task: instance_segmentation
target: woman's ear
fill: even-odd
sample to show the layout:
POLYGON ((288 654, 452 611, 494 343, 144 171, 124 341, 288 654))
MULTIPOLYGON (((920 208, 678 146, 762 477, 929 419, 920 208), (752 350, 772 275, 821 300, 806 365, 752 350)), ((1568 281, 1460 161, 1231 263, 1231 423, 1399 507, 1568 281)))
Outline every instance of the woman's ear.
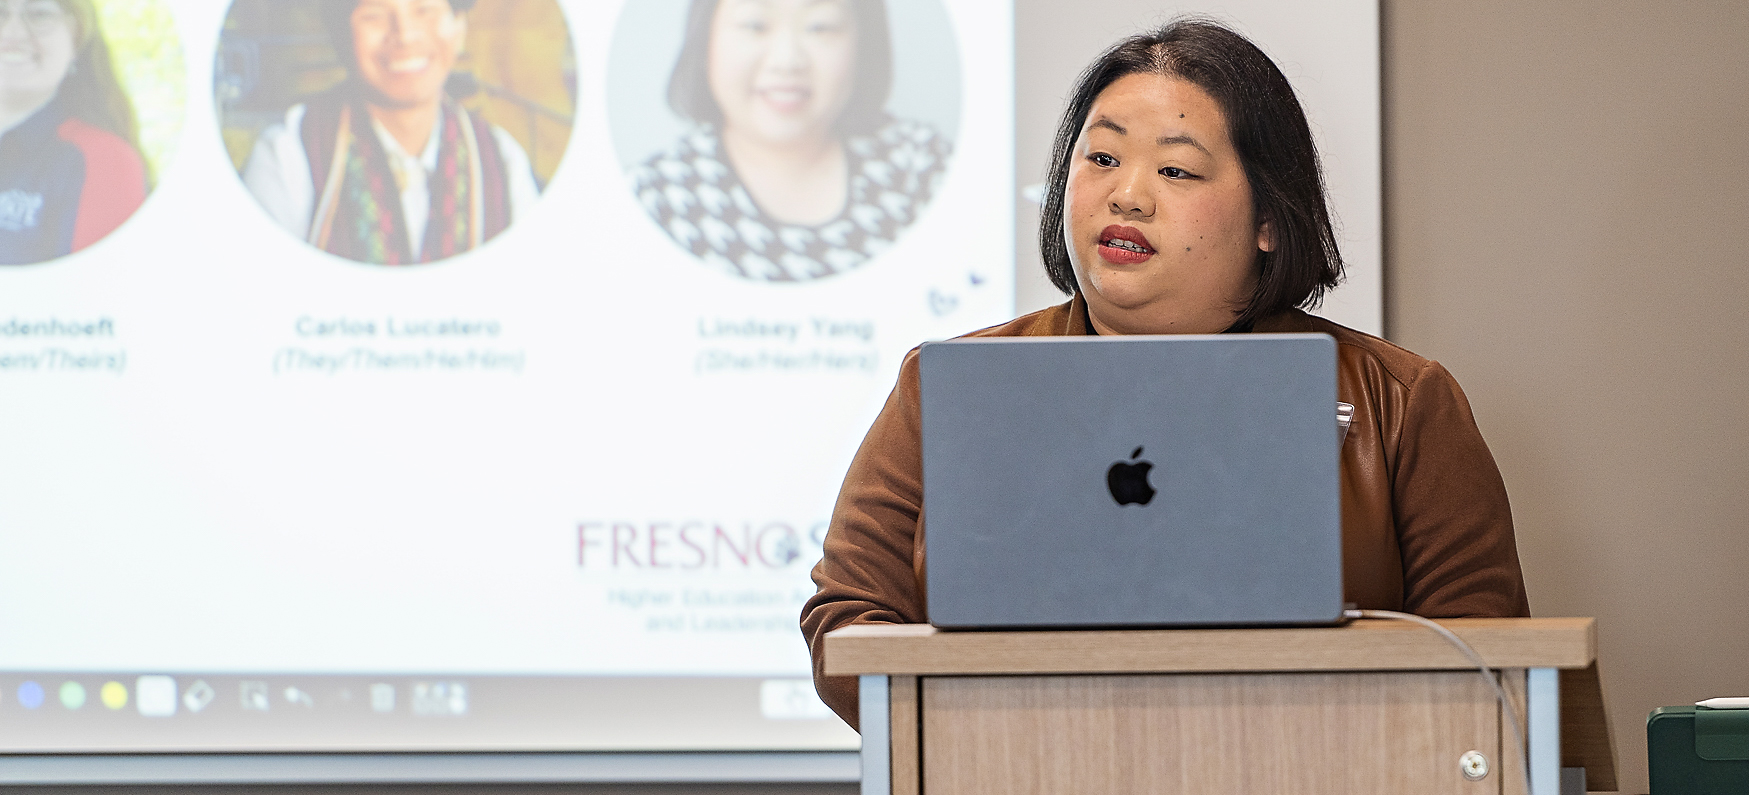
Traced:
POLYGON ((1270 221, 1265 220, 1258 225, 1257 244, 1258 249, 1264 252, 1273 252, 1275 248, 1275 239, 1272 225, 1270 221))

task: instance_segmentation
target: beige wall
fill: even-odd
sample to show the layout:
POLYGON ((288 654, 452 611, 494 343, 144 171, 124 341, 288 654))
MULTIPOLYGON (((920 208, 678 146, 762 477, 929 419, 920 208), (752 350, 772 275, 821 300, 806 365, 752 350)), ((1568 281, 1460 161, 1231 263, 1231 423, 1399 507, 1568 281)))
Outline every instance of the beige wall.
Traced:
POLYGON ((1595 615, 1601 620, 1601 661, 1628 792, 1646 792, 1644 718, 1651 708, 1749 690, 1749 2, 1385 0, 1384 15, 1387 332, 1396 342, 1446 363, 1464 385, 1510 489, 1533 611, 1541 615, 1595 615))

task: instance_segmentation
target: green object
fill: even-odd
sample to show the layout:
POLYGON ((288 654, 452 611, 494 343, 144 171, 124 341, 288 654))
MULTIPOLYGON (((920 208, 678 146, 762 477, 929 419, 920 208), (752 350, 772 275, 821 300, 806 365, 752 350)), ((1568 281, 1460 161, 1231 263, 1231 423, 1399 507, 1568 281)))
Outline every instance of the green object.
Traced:
POLYGON ((1648 763, 1651 795, 1742 795, 1749 792, 1749 710, 1716 710, 1691 706, 1654 708, 1647 719, 1648 763))
POLYGON ((1749 710, 1733 709, 1710 709, 1696 706, 1693 710, 1695 718, 1695 743, 1697 755, 1706 760, 1719 761, 1736 761, 1749 760, 1749 710))
POLYGON ((60 686, 59 693, 60 701, 66 709, 73 710, 81 708, 86 703, 86 692, 83 686, 77 682, 67 681, 60 686))

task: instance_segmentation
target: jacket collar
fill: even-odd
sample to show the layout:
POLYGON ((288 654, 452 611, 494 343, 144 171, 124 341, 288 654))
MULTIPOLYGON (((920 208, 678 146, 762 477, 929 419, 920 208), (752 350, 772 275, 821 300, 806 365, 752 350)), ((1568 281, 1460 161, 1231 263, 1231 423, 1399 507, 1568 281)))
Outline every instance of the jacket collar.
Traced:
MULTIPOLYGON (((1047 333, 1054 336, 1089 336, 1090 320, 1086 303, 1078 290, 1067 304, 1059 305, 1058 310, 1048 316, 1049 327, 1047 333)), ((1310 315, 1298 309, 1290 309, 1261 319, 1252 326, 1251 333, 1292 333, 1313 331, 1310 315)))
POLYGON ((1260 333, 1299 333, 1315 331, 1310 314, 1298 309, 1290 309, 1261 319, 1253 326, 1253 332, 1260 333))
POLYGON ((1061 336, 1089 336, 1090 322, 1087 305, 1082 294, 1077 290, 1072 297, 1057 333, 1061 336))

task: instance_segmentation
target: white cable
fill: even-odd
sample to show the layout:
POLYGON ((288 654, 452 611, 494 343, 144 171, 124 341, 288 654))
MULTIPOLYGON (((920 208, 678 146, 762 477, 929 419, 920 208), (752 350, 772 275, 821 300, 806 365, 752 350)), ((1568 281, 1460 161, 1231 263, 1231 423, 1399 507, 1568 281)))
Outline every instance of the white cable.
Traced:
POLYGON ((1513 707, 1508 696, 1494 672, 1474 649, 1449 629, 1427 618, 1397 611, 1361 609, 1344 611, 1344 618, 1355 619, 1363 618, 1406 621, 1433 630, 1462 652, 1478 669, 1494 691, 1503 709, 1509 717, 1516 743, 1517 758, 1523 774, 1526 788, 1530 786, 1530 766, 1524 728, 1521 724, 1519 713, 1513 707))

